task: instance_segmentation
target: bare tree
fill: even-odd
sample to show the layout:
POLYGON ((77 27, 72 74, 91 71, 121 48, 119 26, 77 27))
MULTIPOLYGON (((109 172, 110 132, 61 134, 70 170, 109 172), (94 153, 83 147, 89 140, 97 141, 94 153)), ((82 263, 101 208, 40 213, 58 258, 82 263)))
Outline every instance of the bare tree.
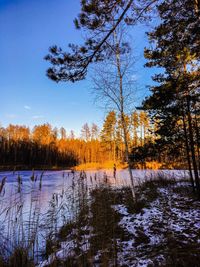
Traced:
POLYGON ((88 124, 89 123, 85 123, 82 127, 81 131, 81 135, 82 137, 85 141, 89 141, 91 138, 91 133, 90 128, 88 124))
POLYGON ((106 108, 113 109, 117 112, 119 116, 121 121, 123 137, 123 141, 125 146, 125 156, 128 167, 131 182, 132 194, 135 199, 135 189, 134 181, 131 169, 131 165, 129 157, 129 152, 130 146, 128 140, 128 131, 129 131, 127 123, 126 116, 131 107, 133 103, 133 81, 131 73, 133 70, 133 59, 131 53, 131 49, 126 39, 126 33, 123 27, 118 27, 113 33, 109 40, 110 50, 108 51, 107 60, 102 63, 95 68, 95 74, 93 77, 94 88, 93 89, 97 101, 101 101, 105 104, 106 108))
POLYGON ((94 123, 92 123, 91 130, 91 139, 93 140, 97 140, 99 135, 99 130, 98 126, 94 123))

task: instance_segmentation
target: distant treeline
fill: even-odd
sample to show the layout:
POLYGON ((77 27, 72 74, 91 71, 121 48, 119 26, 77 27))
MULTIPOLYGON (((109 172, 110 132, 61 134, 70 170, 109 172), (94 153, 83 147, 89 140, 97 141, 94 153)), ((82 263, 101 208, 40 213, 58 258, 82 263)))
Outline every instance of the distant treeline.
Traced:
POLYGON ((55 167, 64 166, 73 166, 77 164, 78 160, 74 153, 70 151, 62 152, 59 151, 58 147, 53 144, 45 145, 39 144, 35 142, 25 141, 26 140, 20 141, 1 139, 0 146, 0 165, 5 168, 12 166, 25 169, 27 168, 42 167, 40 168, 55 166, 55 167))
MULTIPOLYGON (((65 129, 62 126, 60 129, 54 128, 49 124, 37 125, 31 131, 29 127, 10 124, 7 128, 0 127, 0 169, 17 168, 25 169, 30 168, 66 168, 80 164, 95 163, 102 163, 110 161, 117 162, 125 162, 123 135, 120 118, 117 117, 115 111, 111 111, 107 114, 101 130, 96 124, 89 125, 85 123, 82 128, 80 137, 76 137, 73 131, 67 134, 65 129)), ((157 128, 156 122, 152 123, 149 116, 143 111, 134 111, 130 116, 126 116, 126 120, 128 132, 128 139, 130 150, 130 156, 133 168, 144 168, 149 167, 145 162, 157 161, 161 167, 184 167, 186 160, 184 144, 181 140, 173 145, 171 143, 167 146, 162 143, 156 134, 157 128)))
POLYGON ((78 163, 78 159, 74 152, 69 149, 61 150, 58 146, 56 137, 54 132, 49 124, 43 124, 45 125, 35 126, 32 133, 29 128, 25 126, 10 125, 6 128, 1 127, 0 132, 0 163, 1 169, 6 169, 11 167, 15 168, 32 168, 36 167, 43 168, 56 167, 63 166, 68 167, 76 165, 78 163))
MULTIPOLYGON (((7 128, 0 127, 0 167, 5 169, 12 167, 30 168, 39 167, 65 167, 74 166, 80 163, 100 162, 111 161, 124 161, 124 146, 120 119, 116 115, 114 111, 108 113, 105 119, 102 129, 100 129, 94 122, 90 127, 87 122, 82 127, 80 137, 76 137, 73 131, 67 134, 65 129, 62 126, 60 129, 54 128, 49 124, 37 125, 31 130, 29 127, 10 124, 7 128)), ((147 115, 143 112, 134 112, 131 116, 126 118, 126 122, 130 130, 129 133, 129 141, 131 146, 135 146, 142 145, 150 138, 150 134, 149 130, 152 126, 147 115)))

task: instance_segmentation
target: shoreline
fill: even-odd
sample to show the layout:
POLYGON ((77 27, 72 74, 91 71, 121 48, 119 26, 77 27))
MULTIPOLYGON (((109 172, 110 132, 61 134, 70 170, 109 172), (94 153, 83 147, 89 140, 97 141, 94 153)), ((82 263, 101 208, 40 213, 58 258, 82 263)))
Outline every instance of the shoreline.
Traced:
MULTIPOLYGON (((41 168, 43 167, 25 168, 12 168, 6 167, 8 168, 1 168, 0 166, 0 173, 4 172, 8 172, 27 171, 68 171, 66 170, 73 171, 71 170, 79 172, 82 171, 94 171, 113 170, 113 167, 104 167, 106 166, 98 167, 92 167, 80 168, 79 166, 75 166, 75 167, 49 167, 41 168)), ((188 169, 180 168, 175 168, 171 169, 163 168, 156 169, 148 168, 143 169, 141 168, 133 168, 130 170, 151 170, 155 171, 172 170, 177 170, 188 171, 188 169)), ((127 167, 117 167, 117 171, 127 170, 127 167)))
POLYGON ((23 166, 17 167, 12 167, 8 166, 4 167, 0 166, 0 172, 11 171, 34 171, 32 170, 37 171, 58 171, 67 170, 71 170, 75 167, 69 166, 71 167, 52 167, 48 166, 44 167, 39 166, 33 167, 27 167, 23 166))

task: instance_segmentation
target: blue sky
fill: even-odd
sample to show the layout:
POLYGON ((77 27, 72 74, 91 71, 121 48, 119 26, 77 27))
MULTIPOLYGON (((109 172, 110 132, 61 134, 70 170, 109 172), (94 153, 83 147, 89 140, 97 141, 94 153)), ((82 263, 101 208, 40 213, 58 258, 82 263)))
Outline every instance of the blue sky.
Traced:
MULTIPOLYGON (((64 126, 68 132, 73 128, 77 134, 82 126, 85 122, 91 123, 94 122, 101 125, 105 115, 104 110, 100 109, 93 103, 93 99, 90 93, 91 84, 89 79, 84 80, 74 84, 70 83, 55 83, 48 79, 45 74, 49 64, 43 60, 48 51, 49 46, 56 44, 66 48, 68 43, 80 43, 82 39, 80 31, 76 31, 73 24, 73 20, 79 12, 79 0, 0 0, 0 91, 1 95, 0 116, 0 122, 4 127, 10 123, 27 125, 31 127, 36 124, 48 122, 57 127, 64 126)), ((148 92, 144 85, 150 84, 152 71, 143 68, 144 60, 142 55, 144 46, 147 42, 145 38, 145 27, 141 26, 131 30, 132 38, 137 57, 137 60, 134 74, 137 80, 137 85, 140 89, 140 101, 148 92)), ((139 103, 136 99, 136 105, 139 103)))

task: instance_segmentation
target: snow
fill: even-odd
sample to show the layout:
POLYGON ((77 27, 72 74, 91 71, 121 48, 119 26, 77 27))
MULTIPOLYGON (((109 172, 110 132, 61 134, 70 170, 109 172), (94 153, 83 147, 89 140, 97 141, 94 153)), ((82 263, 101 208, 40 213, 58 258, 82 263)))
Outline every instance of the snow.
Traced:
POLYGON ((153 221, 157 220, 158 221, 162 221, 162 216, 161 218, 162 213, 157 207, 156 209, 156 205, 158 201, 154 201, 156 202, 153 202, 151 208, 147 209, 148 208, 144 208, 141 213, 137 214, 128 214, 126 207, 122 207, 122 205, 118 205, 114 206, 115 210, 119 212, 122 215, 127 214, 121 220, 119 224, 121 226, 127 230, 128 232, 134 236, 137 236, 137 232, 139 228, 142 228, 144 234, 150 238, 150 245, 154 245, 160 242, 160 237, 155 235, 155 233, 152 233, 151 227, 153 223, 153 221))
MULTIPOLYGON (((76 255, 75 251, 77 247, 80 249, 80 254, 85 252, 89 250, 90 246, 90 244, 89 240, 91 236, 92 235, 84 235, 82 236, 82 240, 79 241, 79 244, 77 244, 76 239, 74 236, 75 232, 72 232, 72 233, 68 235, 65 242, 62 242, 60 243, 61 249, 50 255, 47 260, 43 261, 42 261, 36 266, 39 267, 44 267, 50 264, 52 264, 55 259, 58 259, 63 260, 71 256, 71 257, 76 256, 76 255)), ((88 226, 89 227, 83 227, 82 230, 86 230, 91 231, 92 229, 92 228, 88 226)))
MULTIPOLYGON (((168 188, 161 188, 159 191, 162 197, 150 203, 149 208, 143 208, 139 214, 129 214, 125 205, 116 205, 112 207, 122 215, 119 225, 128 232, 132 236, 131 240, 122 242, 119 239, 118 245, 121 246, 122 250, 119 254, 120 263, 119 266, 127 265, 128 266, 142 266, 146 267, 150 264, 152 259, 146 258, 145 253, 137 253, 142 251, 144 252, 150 250, 154 247, 165 244, 166 240, 167 232, 180 238, 185 243, 192 242, 196 239, 199 243, 200 219, 200 202, 191 202, 191 206, 182 207, 186 197, 182 198, 168 188), (145 242, 138 245, 136 241, 138 234, 138 228, 149 238, 149 242, 145 242), (138 254, 142 257, 137 261, 133 260, 137 258, 138 254), (132 255, 132 259, 127 260, 127 255, 132 255)), ((163 255, 159 255, 154 259, 161 263, 164 259, 163 255)))

